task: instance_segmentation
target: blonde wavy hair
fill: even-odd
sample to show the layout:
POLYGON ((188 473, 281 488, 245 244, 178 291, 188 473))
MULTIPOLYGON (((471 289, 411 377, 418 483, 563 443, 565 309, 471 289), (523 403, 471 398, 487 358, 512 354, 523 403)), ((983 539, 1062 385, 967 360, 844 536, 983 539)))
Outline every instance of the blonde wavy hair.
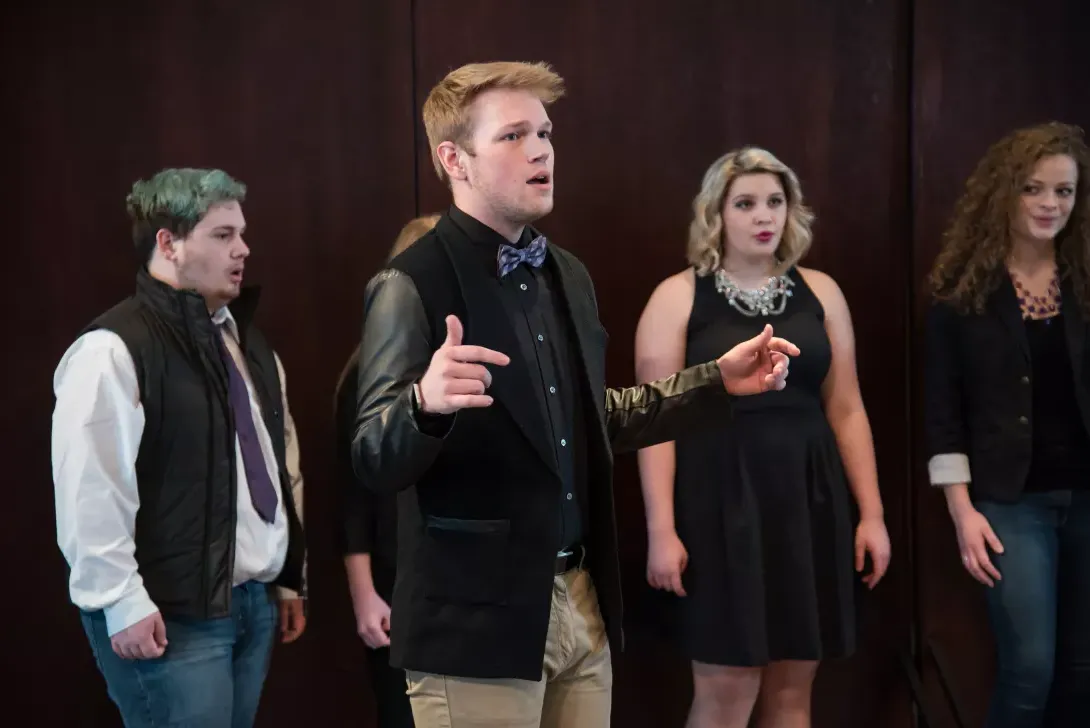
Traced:
POLYGON ((966 182, 942 237, 942 247, 928 278, 934 299, 948 303, 961 313, 984 312, 989 298, 1007 274, 1006 264, 1012 250, 1011 223, 1028 177, 1032 175, 1037 162, 1047 156, 1066 155, 1076 162, 1078 174, 1073 210, 1066 225, 1055 238, 1054 244, 1063 274, 1070 277, 1084 317, 1090 319, 1090 165, 1090 153, 1080 126, 1050 122, 1013 131, 989 147, 966 182))
POLYGON ((728 152, 713 162, 704 174, 700 190, 692 204, 694 216, 690 225, 686 260, 696 269, 696 275, 704 276, 718 269, 722 261, 725 244, 722 215, 723 204, 734 181, 740 176, 765 173, 772 174, 778 178, 785 194, 788 207, 785 228, 775 254, 778 270, 786 270, 803 258, 811 245, 814 214, 805 204, 797 175, 769 151, 757 147, 750 146, 728 152))

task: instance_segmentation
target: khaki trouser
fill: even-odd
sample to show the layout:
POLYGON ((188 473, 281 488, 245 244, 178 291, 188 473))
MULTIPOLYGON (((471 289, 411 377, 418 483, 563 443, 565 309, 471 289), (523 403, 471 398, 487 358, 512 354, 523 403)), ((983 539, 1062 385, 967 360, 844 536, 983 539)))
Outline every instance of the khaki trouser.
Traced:
POLYGON ((511 728, 608 728, 610 721, 612 678, 611 656, 595 590, 588 572, 580 568, 555 577, 549 626, 541 681, 534 682, 514 679, 468 679, 406 671, 408 691, 417 728, 475 728, 479 726, 505 726, 511 728))

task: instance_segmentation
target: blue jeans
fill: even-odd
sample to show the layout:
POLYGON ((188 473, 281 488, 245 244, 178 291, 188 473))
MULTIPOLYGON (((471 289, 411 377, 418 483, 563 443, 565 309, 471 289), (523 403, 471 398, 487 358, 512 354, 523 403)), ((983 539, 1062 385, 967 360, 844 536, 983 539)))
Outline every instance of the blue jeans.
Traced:
POLYGON ((1086 725, 1090 715, 1090 490, 1025 493, 1016 504, 981 501, 975 505, 988 520, 1005 549, 1003 554, 991 556, 1003 579, 987 590, 987 604, 997 649, 998 671, 985 728, 1065 728, 1086 725))
POLYGON ((164 618, 168 645, 162 657, 150 660, 125 660, 113 652, 102 611, 80 613, 98 667, 106 681, 109 695, 119 709, 126 728, 251 728, 254 722, 278 627, 278 606, 265 584, 249 582, 232 589, 231 616, 212 620, 164 618))

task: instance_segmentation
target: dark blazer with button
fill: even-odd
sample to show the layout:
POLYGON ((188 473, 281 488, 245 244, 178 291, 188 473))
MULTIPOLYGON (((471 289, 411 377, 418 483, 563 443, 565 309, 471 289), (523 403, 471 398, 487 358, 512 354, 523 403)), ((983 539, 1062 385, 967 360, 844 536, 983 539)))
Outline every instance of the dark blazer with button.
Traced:
MULTIPOLYGON (((540 680, 549 621, 560 518, 561 477, 549 436, 547 415, 533 389, 530 366, 520 348, 510 315, 503 309, 495 267, 446 215, 434 229, 389 263, 367 286, 353 460, 360 483, 379 492, 398 492, 398 555, 392 609, 391 664, 399 668, 459 677, 540 680), (456 314, 464 324, 464 342, 507 353, 510 365, 491 368, 493 405, 434 419, 417 411, 411 385, 422 376, 445 337, 445 317, 456 314)), ((585 400, 587 473, 587 560, 612 648, 622 649, 622 606, 612 479, 614 451, 631 450, 669 440, 716 417, 730 416, 729 401, 716 362, 695 366, 660 382, 623 389, 605 387, 606 333, 599 320, 593 286, 583 263, 552 243, 545 262, 559 283, 559 298, 575 334, 580 368, 574 374, 585 400)))
MULTIPOLYGON (((1032 455, 1032 373, 1029 344, 1015 288, 1006 276, 997 290, 992 294, 983 313, 959 314, 951 305, 941 302, 932 303, 926 324, 925 401, 925 431, 933 485, 959 482, 959 478, 946 476, 935 464, 947 456, 966 455, 973 498, 1008 502, 1017 501, 1026 483, 1032 455)), ((1063 316, 1077 398, 1083 421, 1090 431, 1090 393, 1088 389, 1087 324, 1069 278, 1065 277, 1061 286, 1063 316)))

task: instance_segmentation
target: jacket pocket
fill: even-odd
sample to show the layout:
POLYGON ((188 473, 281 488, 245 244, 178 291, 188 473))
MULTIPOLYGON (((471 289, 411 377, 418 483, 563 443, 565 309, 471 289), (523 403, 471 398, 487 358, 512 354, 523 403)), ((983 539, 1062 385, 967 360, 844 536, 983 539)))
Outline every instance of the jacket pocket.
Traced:
POLYGON ((423 591, 426 598, 450 603, 503 605, 507 603, 508 580, 508 548, 510 532, 510 521, 505 519, 478 520, 426 516, 425 521, 425 535, 422 552, 423 591))

